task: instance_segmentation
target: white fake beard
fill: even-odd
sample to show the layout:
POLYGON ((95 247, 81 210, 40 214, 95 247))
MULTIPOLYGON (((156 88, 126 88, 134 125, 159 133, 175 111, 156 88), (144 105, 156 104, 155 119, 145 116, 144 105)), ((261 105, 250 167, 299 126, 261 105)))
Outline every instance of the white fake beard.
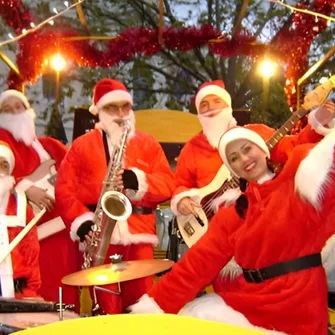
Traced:
POLYGON ((28 146, 32 144, 32 143, 36 137, 35 127, 34 120, 36 115, 33 109, 27 109, 27 110, 18 114, 0 113, 0 127, 10 132, 16 140, 24 143, 28 146))
POLYGON ((15 181, 13 177, 11 176, 0 176, 0 214, 5 214, 7 208, 9 196, 11 191, 14 186, 15 181))
MULTIPOLYGON (((107 113, 103 111, 102 111, 100 112, 99 113, 99 121, 100 121, 97 125, 97 127, 103 130, 107 133, 109 143, 114 146, 119 145, 122 134, 122 128, 115 122, 114 121, 121 118, 112 116, 107 113)), ((131 129, 127 139, 127 143, 134 136, 135 132, 135 125, 136 121, 134 112, 131 110, 128 116, 121 119, 125 120, 129 120, 131 125, 131 129)))
POLYGON ((211 111, 204 114, 198 114, 199 120, 202 126, 203 132, 208 140, 210 144, 213 148, 217 148, 221 137, 229 128, 236 126, 237 122, 232 115, 232 107, 227 107, 220 110, 221 111, 215 110, 211 111), (214 114, 219 113, 211 118, 210 115, 214 114))

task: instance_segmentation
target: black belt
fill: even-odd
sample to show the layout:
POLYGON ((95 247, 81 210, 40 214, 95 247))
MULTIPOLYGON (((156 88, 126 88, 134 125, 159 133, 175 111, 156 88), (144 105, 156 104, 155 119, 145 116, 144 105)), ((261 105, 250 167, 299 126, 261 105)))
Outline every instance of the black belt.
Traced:
MULTIPOLYGON (((23 290, 26 286, 27 288, 27 279, 22 277, 23 278, 18 278, 13 280, 14 284, 14 289, 16 293, 23 293, 23 290)), ((0 296, 2 296, 2 292, 1 285, 0 286, 0 296)))
MULTIPOLYGON (((132 206, 132 214, 137 214, 148 215, 154 213, 154 209, 146 207, 136 206, 132 206)), ((95 212, 96 208, 96 204, 86 204, 86 206, 90 211, 95 212)))
POLYGON ((273 278, 293 272, 297 272, 303 270, 314 267, 322 266, 321 254, 318 253, 294 259, 289 261, 277 263, 273 265, 264 268, 256 269, 243 269, 243 273, 245 280, 249 283, 261 283, 269 279, 273 278))

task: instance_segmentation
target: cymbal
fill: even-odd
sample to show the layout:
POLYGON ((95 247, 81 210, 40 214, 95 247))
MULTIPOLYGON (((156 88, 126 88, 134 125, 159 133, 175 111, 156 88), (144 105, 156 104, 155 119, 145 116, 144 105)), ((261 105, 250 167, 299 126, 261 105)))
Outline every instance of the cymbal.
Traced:
POLYGON ((76 272, 67 276, 63 277, 62 282, 64 284, 74 286, 90 286, 103 285, 123 282, 148 276, 162 272, 172 267, 174 263, 173 261, 165 259, 161 260, 153 259, 151 260, 144 260, 128 261, 112 264, 106 264, 76 272))

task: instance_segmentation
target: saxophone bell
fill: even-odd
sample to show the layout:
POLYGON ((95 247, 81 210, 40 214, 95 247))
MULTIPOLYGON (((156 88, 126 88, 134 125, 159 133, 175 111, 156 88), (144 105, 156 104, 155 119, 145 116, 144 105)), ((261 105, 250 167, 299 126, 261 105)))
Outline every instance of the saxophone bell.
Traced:
POLYGON ((123 221, 127 220, 132 213, 132 206, 129 200, 123 193, 116 191, 111 190, 104 193, 101 200, 101 206, 104 213, 110 218, 117 221, 123 221))

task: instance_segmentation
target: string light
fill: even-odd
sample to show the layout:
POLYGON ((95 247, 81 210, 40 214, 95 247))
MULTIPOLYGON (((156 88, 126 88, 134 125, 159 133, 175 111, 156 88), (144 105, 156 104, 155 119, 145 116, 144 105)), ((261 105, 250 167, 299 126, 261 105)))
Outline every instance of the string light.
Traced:
POLYGON ((267 0, 270 2, 278 4, 288 8, 293 12, 296 11, 296 12, 300 12, 306 14, 313 15, 313 16, 322 18, 326 20, 328 20, 327 25, 329 25, 329 21, 331 21, 335 22, 335 18, 319 13, 310 10, 304 9, 300 9, 292 6, 280 1, 276 0, 267 0))
POLYGON ((53 12, 56 14, 58 14, 58 12, 56 8, 53 8, 53 12))
POLYGON ((64 4, 67 8, 69 5, 68 1, 65 1, 64 4))
POLYGON ((33 29, 35 26, 36 25, 32 22, 31 21, 30 25, 33 29))
POLYGON ((79 0, 79 1, 67 8, 59 13, 56 11, 57 14, 45 20, 36 26, 35 26, 28 30, 24 29, 22 29, 22 34, 19 35, 15 37, 13 37, 8 40, 1 42, 0 43, 0 47, 17 41, 21 39, 27 35, 28 34, 40 29, 43 26, 48 23, 52 25, 54 24, 53 18, 54 19, 62 15, 69 10, 79 5, 85 1, 83 0, 79 0))

